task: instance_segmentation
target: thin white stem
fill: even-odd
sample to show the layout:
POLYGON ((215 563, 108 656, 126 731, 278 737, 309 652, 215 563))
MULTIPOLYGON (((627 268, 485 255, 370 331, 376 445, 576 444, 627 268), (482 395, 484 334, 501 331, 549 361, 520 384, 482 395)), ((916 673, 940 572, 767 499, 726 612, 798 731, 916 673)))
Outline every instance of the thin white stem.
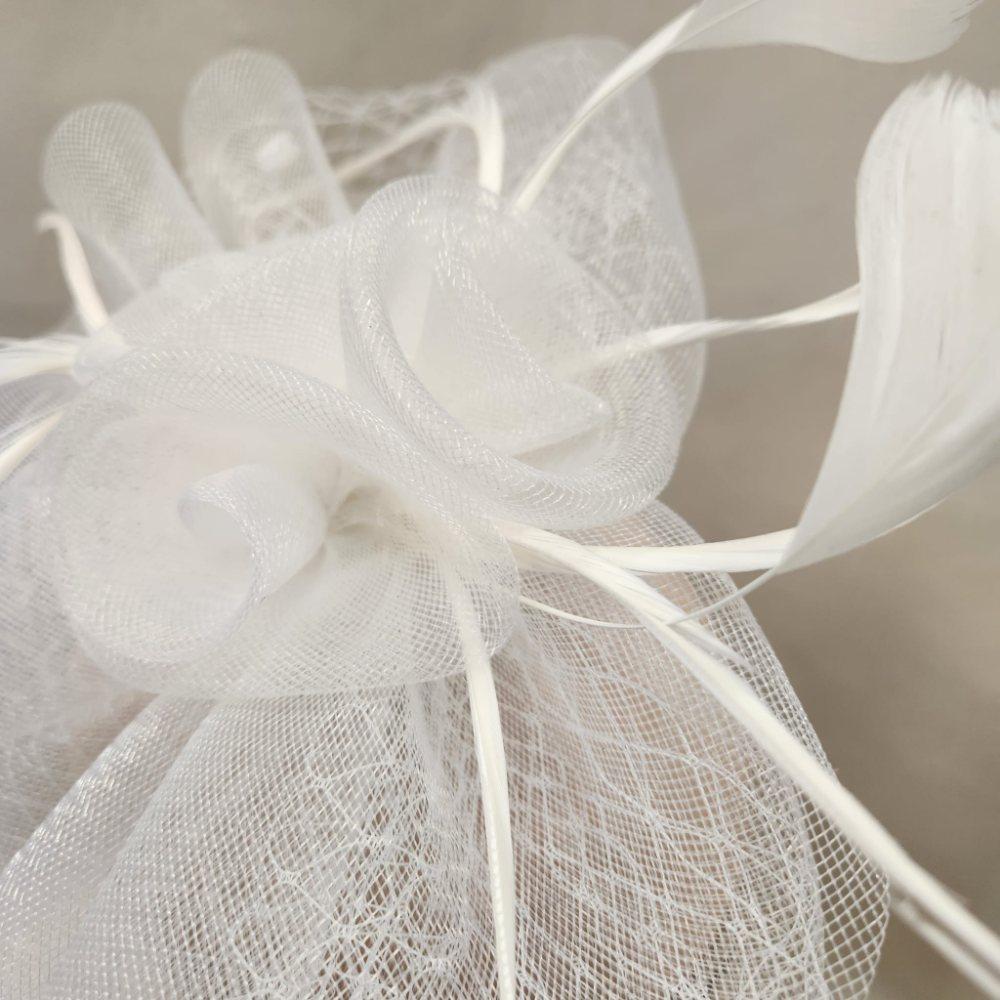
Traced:
POLYGON ((689 23, 697 13, 700 4, 695 4, 646 40, 602 80, 577 111, 563 131, 545 151, 532 171, 528 173, 514 199, 514 205, 518 210, 527 211, 533 204, 572 143, 591 118, 613 97, 625 89, 658 62, 663 56, 711 30, 734 15, 754 5, 759 0, 747 0, 714 18, 703 19, 697 27, 689 28, 689 23))
POLYGON ((786 529, 772 533, 712 543, 658 547, 606 546, 587 546, 589 551, 619 567, 642 573, 715 572, 733 573, 772 569, 779 564, 795 533, 795 529, 786 529))
POLYGON ((60 213, 50 211, 40 214, 35 225, 39 232, 54 231, 57 237, 60 261, 63 274, 80 317, 88 332, 95 332, 106 326, 109 316, 96 285, 84 250, 77 234, 69 220, 60 213))
POLYGON ((650 68, 664 54, 670 50, 681 36, 687 22, 696 10, 691 8, 669 23, 649 38, 602 80, 581 106, 559 136, 553 141, 523 181, 514 199, 514 206, 521 211, 528 211, 576 137, 597 111, 609 100, 650 68))
POLYGON ((543 612, 552 616, 580 624, 609 629, 620 630, 641 630, 645 626, 628 623, 616 623, 599 620, 577 615, 527 597, 521 594, 518 601, 526 607, 543 612))
POLYGON ((501 110, 494 91, 484 86, 478 86, 472 90, 467 101, 471 121, 470 126, 474 132, 478 144, 479 167, 478 178, 480 186, 495 194, 499 194, 503 187, 505 155, 505 136, 501 110))
POLYGON ((391 135, 384 141, 356 156, 334 165, 334 172, 337 179, 342 182, 349 182, 355 180, 377 164, 416 143, 448 128, 469 125, 467 116, 457 107, 438 109, 415 121, 391 135))
POLYGON ((896 915, 988 997, 1000 999, 1000 975, 991 970, 976 957, 960 946, 956 942, 922 914, 908 899, 893 900, 893 909, 896 915))
MULTIPOLYGON (((546 531, 510 522, 496 521, 496 525, 515 546, 514 551, 515 558, 521 570, 565 571, 573 568, 561 560, 551 558, 551 551, 565 543, 596 562, 603 562, 594 552, 595 547, 582 545, 546 531), (518 545, 517 538, 522 536, 536 539, 536 545, 518 545)), ((740 665, 747 666, 746 662, 740 659, 707 628, 693 618, 702 612, 688 613, 661 596, 665 608, 669 609, 672 624, 686 633, 701 646, 727 658, 735 658, 740 665)), ((613 624, 586 618, 534 601, 521 595, 520 601, 525 604, 583 624, 607 627, 613 624)), ((738 592, 727 597, 727 601, 739 596, 738 592)))
MULTIPOLYGON (((952 943, 952 950, 969 956, 969 961, 988 970, 990 975, 1000 976, 1000 939, 960 904, 948 890, 910 858, 899 844, 863 805, 843 787, 782 722, 741 677, 674 626, 677 609, 645 581, 571 540, 529 527, 504 523, 499 526, 512 543, 573 569, 615 597, 639 619, 668 652, 675 656, 710 695, 737 720, 752 738, 813 803, 888 879, 896 895, 926 915, 952 943)), ((941 950, 945 958, 951 958, 949 951, 941 950)))
POLYGON ((482 87, 471 90, 464 103, 437 109, 404 127, 381 143, 359 155, 335 165, 334 171, 338 181, 347 182, 355 179, 379 163, 412 145, 448 128, 467 127, 472 131, 477 141, 479 160, 479 182, 482 187, 498 194, 503 183, 504 136, 499 105, 493 92, 482 87))
MULTIPOLYGON (((480 785, 490 878, 499 1000, 515 1000, 517 984, 516 947, 516 897, 508 779, 500 713, 489 652, 485 646, 470 595, 461 580, 451 572, 445 578, 458 627, 463 650, 480 785)), ((464 105, 437 110, 390 137, 386 142, 335 169, 339 181, 350 180, 409 145, 448 127, 467 126, 472 130, 478 144, 480 185, 497 194, 503 187, 504 137, 499 106, 493 93, 481 89, 470 94, 464 105)))
POLYGON ((500 1000, 515 1000, 517 978, 516 955, 516 903, 513 852, 507 771, 500 715, 490 656, 484 644, 472 601, 465 586, 450 573, 446 578, 466 662, 466 674, 480 781, 489 868, 499 994, 500 1000))
POLYGON ((0 482, 6 480, 18 465, 39 445, 57 424, 62 415, 62 410, 58 410, 29 427, 16 436, 14 440, 0 452, 0 482))
POLYGON ((574 358, 558 368, 563 377, 574 377, 646 353, 699 341, 706 342, 735 334, 814 325, 839 317, 856 314, 860 304, 860 285, 855 285, 825 298, 799 307, 765 316, 746 319, 716 319, 669 325, 638 333, 574 358))

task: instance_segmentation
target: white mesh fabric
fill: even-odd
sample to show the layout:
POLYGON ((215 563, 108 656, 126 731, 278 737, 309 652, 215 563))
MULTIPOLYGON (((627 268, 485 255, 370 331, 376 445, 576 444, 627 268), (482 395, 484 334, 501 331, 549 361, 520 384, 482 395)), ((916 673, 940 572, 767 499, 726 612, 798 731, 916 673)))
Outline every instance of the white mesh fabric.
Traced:
POLYGON ((0 450, 8 445, 19 433, 63 406, 76 394, 78 387, 75 381, 65 373, 46 373, 23 378, 0 387, 0 450))
POLYGON ((48 452, 56 481, 54 529, 63 599, 89 652, 114 674, 148 690, 195 696, 269 696, 423 680, 462 670, 462 658, 438 564, 465 578, 478 602, 481 629, 491 649, 502 644, 513 599, 512 560, 496 533, 473 514, 453 483, 395 429, 327 384, 249 355, 212 352, 203 350, 135 351, 89 389, 57 431, 48 452), (259 582, 285 575, 285 557, 276 547, 273 520, 274 491, 252 504, 231 474, 214 484, 225 508, 240 510, 242 544, 236 557, 184 521, 181 508, 207 478, 249 466, 264 467, 291 494, 323 507, 323 537, 316 547, 312 516, 283 526, 296 535, 284 547, 311 554, 292 579, 272 593, 259 582))
MULTIPOLYGON (((557 174, 534 205, 531 215, 570 256, 609 290, 639 329, 703 317, 704 307, 699 272, 660 123, 653 90, 646 81, 638 81, 595 116, 562 161, 557 174)), ((382 145, 388 137, 418 121, 436 106, 460 104, 472 86, 485 87, 497 97, 504 127, 504 192, 513 192, 562 123, 566 122, 598 82, 628 51, 618 42, 605 39, 567 39, 535 46, 490 64, 474 79, 450 77, 429 85, 368 94, 330 87, 310 92, 310 99, 321 136, 335 166, 382 145)), ((404 148, 346 185, 357 203, 394 178, 433 171, 475 179, 476 153, 468 129, 451 129, 404 148)), ((692 346, 671 353, 669 361, 681 412, 687 420, 696 401, 704 362, 704 348, 692 346)))
POLYGON ((349 371, 373 405, 403 423, 422 445, 465 473, 470 491, 481 494, 490 509, 503 516, 554 526, 610 520, 648 502, 667 482, 683 428, 672 362, 652 355, 609 368, 577 384, 557 378, 560 360, 626 335, 634 328, 631 318, 605 290, 542 232, 513 217, 489 195, 463 181, 430 180, 398 181, 372 197, 357 216, 348 256, 343 336, 349 371))
MULTIPOLYGON (((616 97, 591 120, 561 162, 557 172, 533 206, 531 214, 574 259, 614 296, 639 329, 698 319, 705 313, 700 275, 662 128, 653 87, 642 79, 616 97)), ((613 40, 567 39, 529 48, 486 66, 479 80, 495 93, 503 113, 505 144, 504 192, 513 193, 551 140, 556 122, 566 123, 596 85, 629 51, 613 40)), ((670 352, 668 361, 678 398, 678 411, 688 418, 697 398, 704 361, 704 347, 697 345, 670 352)), ((459 170, 468 157, 468 138, 451 132, 441 150, 437 168, 449 173, 459 170)))
POLYGON ((17 858, 10 875, 23 873, 31 899, 13 904, 20 919, 12 939, 59 954, 54 967, 45 970, 44 996, 70 998, 275 996, 440 997, 487 993, 491 977, 488 893, 474 823, 478 784, 456 727, 442 724, 461 715, 446 706, 456 695, 446 686, 215 706, 196 727, 197 713, 157 706, 157 745, 128 734, 99 760, 53 817, 54 850, 87 870, 72 905, 63 907, 58 926, 36 919, 47 907, 32 904, 46 889, 46 860, 30 847, 17 858), (186 738, 156 788, 140 788, 147 800, 125 801, 109 785, 109 776, 131 771, 140 782, 163 769, 159 745, 177 741, 186 738), (92 830, 101 836, 100 848, 89 839, 92 830))
MULTIPOLYGON (((865 994, 885 923, 885 885, 684 671, 592 585, 565 574, 518 570, 491 519, 516 518, 602 544, 677 544, 696 540, 655 498, 669 476, 700 377, 701 352, 691 348, 568 377, 567 361, 645 327, 701 315, 697 273, 648 88, 617 98, 592 123, 526 218, 477 188, 470 136, 459 129, 397 156, 347 186, 359 213, 348 219, 320 159, 295 78, 277 61, 242 52, 204 72, 187 108, 184 170, 211 225, 202 220, 134 112, 91 112, 53 141, 47 182, 100 265, 121 265, 112 326, 126 347, 83 385, 42 449, 1 486, 0 650, 5 730, 0 730, 0 841, 14 856, 0 876, 0 999, 497 997, 491 906, 473 732, 448 581, 457 578, 468 591, 494 668, 508 758, 516 876, 518 993, 525 998, 853 998, 865 994), (517 610, 518 592, 569 612, 630 626, 612 630, 517 610), (123 153, 110 168, 101 156, 110 135, 123 153), (449 175, 383 181, 420 169, 449 175)), ((472 85, 456 79, 398 95, 313 94, 311 105, 333 166, 470 85, 492 89, 503 113, 508 191, 621 51, 610 44, 568 40, 493 64, 472 85)), ((821 760, 823 754, 779 666, 742 604, 714 617, 711 628, 750 664, 747 680, 821 760)), ((687 608, 730 592, 726 579, 684 576, 653 581, 687 608)), ((13 423, 53 405, 21 387, 0 390, 0 412, 13 423)))
POLYGON ((120 684, 82 654, 54 589, 51 568, 46 566, 50 550, 44 531, 32 530, 27 523, 29 509, 44 525, 48 504, 39 486, 37 462, 28 460, 0 490, 0 528, 3 540, 0 580, 0 690, 0 864, 5 864, 39 825, 56 802, 148 697, 120 684))
POLYGON ((37 995, 46 988, 50 972, 22 959, 27 954, 54 957, 62 953, 79 930, 80 919, 122 845, 123 839, 147 806, 184 745, 208 710, 207 703, 157 699, 140 711, 70 789, 60 790, 61 798, 45 822, 48 838, 33 838, 5 871, 0 909, 4 912, 5 945, 0 964, 0 981, 4 995, 37 995), (85 815, 85 833, 80 829, 85 815))
POLYGON ((69 115, 55 130, 46 149, 43 178, 46 194, 54 206, 68 218, 83 240, 109 306, 116 306, 136 292, 154 286, 162 274, 191 259, 218 250, 217 239, 194 206, 166 156, 151 126, 137 111, 123 104, 108 103, 89 106, 69 115))
MULTIPOLYGON (((0 918, 19 947, 59 956, 40 995, 88 998, 272 995, 493 996, 490 917, 478 820, 478 791, 463 684, 456 679, 391 692, 247 702, 210 709, 162 698, 125 735, 100 759, 11 866, 0 886, 0 918), (61 871, 78 895, 47 900, 61 871), (179 754, 169 767, 161 760, 161 745, 179 754)), ((519 984, 523 997, 861 996, 871 972, 876 950, 857 946, 878 936, 885 912, 884 887, 729 719, 643 632, 599 633, 531 612, 496 663, 510 773, 519 910, 519 984)), ((755 666, 750 682, 814 748, 815 738, 752 618, 738 605, 715 630, 755 666)), ((533 573, 526 582, 528 593, 586 615, 610 613, 608 602, 576 579, 533 573)), ((590 533, 601 542, 692 539, 692 533, 664 509, 656 507, 614 530, 590 533)), ((683 601, 688 580, 662 580, 665 594, 683 601)), ((699 585, 722 593, 727 585, 706 579, 699 585)))
POLYGON ((301 87, 289 67, 276 57, 250 51, 239 51, 212 62, 193 83, 183 112, 182 131, 185 163, 193 191, 207 218, 227 246, 242 247, 336 223, 350 214, 347 203, 324 152, 301 87))
MULTIPOLYGON (((657 996, 700 997, 863 997, 872 977, 887 916, 888 898, 884 880, 670 656, 642 629, 603 631, 529 612, 527 630, 499 656, 503 678, 510 650, 525 658, 519 669, 526 689, 520 722, 504 719, 509 754, 557 760, 573 789, 562 801, 552 794, 532 798, 530 826, 561 831, 578 845, 580 861, 567 851, 557 872, 532 841, 532 860, 518 866, 559 882, 564 893, 583 896, 589 904, 590 948, 607 941, 604 952, 576 980, 580 995, 657 996), (615 953, 625 946, 632 961, 624 964, 615 953)), ((750 665, 742 674, 790 730, 825 763, 819 742, 771 649, 743 601, 735 601, 707 619, 713 633, 750 665)), ((681 545, 701 540, 677 515, 658 503, 611 526, 574 533, 576 540, 599 545, 681 545)), ((521 579, 524 592, 539 601, 588 618, 626 624, 632 620, 592 584, 567 574, 530 572, 521 579)), ((734 593, 731 581, 714 574, 645 577, 675 604, 688 610, 734 593)), ((525 947, 527 957, 541 950, 525 947)))

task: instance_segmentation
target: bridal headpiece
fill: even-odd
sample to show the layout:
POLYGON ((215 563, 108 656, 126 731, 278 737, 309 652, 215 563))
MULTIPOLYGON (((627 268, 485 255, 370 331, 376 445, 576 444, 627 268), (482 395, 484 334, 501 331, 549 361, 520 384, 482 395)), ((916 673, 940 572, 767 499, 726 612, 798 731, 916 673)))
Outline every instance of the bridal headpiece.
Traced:
POLYGON ((874 134, 857 183, 860 285, 791 312, 747 321, 706 320, 694 256, 645 71, 667 51, 774 42, 819 46, 857 59, 915 60, 948 47, 975 5, 961 0, 703 0, 631 54, 608 42, 573 40, 544 45, 493 63, 477 75, 395 93, 307 92, 275 57, 240 51, 215 61, 194 82, 182 117, 183 181, 139 113, 118 104, 74 112, 51 137, 43 172, 75 312, 58 332, 0 352, 0 851, 0 998, 421 998, 858 997, 868 990, 890 906, 988 993, 1000 988, 998 940, 922 870, 836 780, 781 668, 726 573, 787 571, 857 546, 921 513, 993 461, 1000 441, 1000 139, 997 98, 944 78, 918 83, 897 99, 874 134), (698 392, 705 341, 749 329, 802 325, 856 312, 858 325, 841 408, 821 472, 797 527, 767 536, 706 544, 660 501, 698 392))

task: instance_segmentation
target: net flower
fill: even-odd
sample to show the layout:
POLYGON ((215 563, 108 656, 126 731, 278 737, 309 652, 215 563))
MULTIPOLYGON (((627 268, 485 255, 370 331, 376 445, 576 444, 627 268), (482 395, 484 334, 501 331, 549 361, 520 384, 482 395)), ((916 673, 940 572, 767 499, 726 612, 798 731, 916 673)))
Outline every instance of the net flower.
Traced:
MULTIPOLYGON (((893 887, 921 923, 938 898, 852 811, 778 662, 728 577, 714 571, 696 534, 656 498, 668 481, 698 391, 707 329, 697 268, 649 87, 631 81, 640 62, 613 43, 574 40, 537 47, 487 66, 479 75, 395 94, 305 93, 280 60, 244 51, 218 59, 194 82, 182 121, 185 187, 139 114, 118 104, 83 109, 55 131, 43 170, 77 311, 65 331, 5 354, 0 500, 6 570, 0 577, 2 706, 0 817, 0 997, 210 997, 861 997, 872 978, 893 887), (635 555, 690 564, 627 569, 635 555), (650 329, 678 339, 667 352, 650 329)), ((661 37, 680 48, 724 22, 724 4, 706 4, 661 37)), ((955 34, 953 19, 916 21, 899 58, 930 52, 955 34)), ((831 48, 889 59, 879 20, 838 34, 831 48)), ((988 969, 991 942, 946 911, 943 921, 988 969)), ((865 301, 853 290, 806 314, 816 320, 865 301)), ((791 33, 802 43, 829 12, 819 1, 791 33)), ((772 0, 750 18, 753 38, 781 6, 772 0)))

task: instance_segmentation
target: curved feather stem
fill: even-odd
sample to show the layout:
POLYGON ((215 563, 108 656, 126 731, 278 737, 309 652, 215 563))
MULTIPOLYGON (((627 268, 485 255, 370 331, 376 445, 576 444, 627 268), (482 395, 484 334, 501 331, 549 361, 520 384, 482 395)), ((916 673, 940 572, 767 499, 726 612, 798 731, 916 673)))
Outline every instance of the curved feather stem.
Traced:
POLYGON ((56 334, 37 338, 21 339, 0 338, 0 386, 36 375, 57 372, 68 372, 72 369, 81 346, 87 341, 85 336, 72 334, 56 334))
POLYGON ((6 480, 18 465, 45 439, 61 418, 63 411, 60 409, 28 427, 17 435, 0 453, 0 482, 6 480))
POLYGON ((688 545, 656 547, 608 546, 587 546, 588 551, 622 568, 643 573, 712 572, 730 573, 772 569, 780 562, 794 534, 795 529, 786 529, 771 533, 719 542, 688 545))
POLYGON ((941 930, 906 898, 893 900, 893 909, 896 915, 919 936, 944 957, 973 984, 987 996, 993 998, 1000 998, 1000 977, 975 956, 956 944, 954 940, 941 930))
POLYGON ((39 232, 54 231, 57 237, 60 261, 63 274, 80 317, 88 332, 96 332, 108 323, 108 313, 98 291, 82 245, 76 231, 65 216, 53 211, 46 211, 37 218, 36 226, 39 232))
POLYGON ((626 88, 668 52, 680 38, 686 24, 696 13, 696 6, 683 13, 651 36, 604 78, 580 107, 563 130, 546 149, 534 167, 522 181, 513 201, 516 210, 528 212, 561 160, 579 133, 607 101, 626 88))
POLYGON ((498 194, 503 187, 504 137, 499 105, 492 91, 482 86, 472 90, 464 102, 451 106, 437 109, 409 124, 374 147, 334 166, 334 171, 338 181, 347 182, 355 179, 380 162, 400 152, 406 148, 437 133, 453 127, 468 127, 476 139, 479 157, 479 183, 485 189, 498 194))
POLYGON ((446 574, 446 580, 458 627, 466 663, 466 675, 478 766, 489 864, 499 995, 500 1000, 516 1000, 516 905, 513 852, 507 771, 500 715, 490 655, 484 644, 471 599, 466 588, 453 574, 446 574))
POLYGON ((576 623, 603 628, 619 630, 642 630, 644 626, 638 624, 609 622, 590 618, 571 613, 521 595, 519 599, 520 603, 530 609, 541 611, 558 618, 576 623))
POLYGON ((701 0, 647 39, 601 81, 523 179, 513 203, 520 212, 529 210, 579 133, 602 107, 655 65, 667 53, 681 49, 743 44, 788 43, 812 45, 854 58, 893 62, 920 59, 945 49, 965 30, 970 12, 981 0, 864 0, 848 5, 846 0, 806 5, 804 0, 770 3, 765 0, 701 0))
POLYGON ((559 369, 559 374, 567 378, 577 376, 649 352, 696 342, 707 342, 735 334, 815 325, 832 319, 857 313, 860 300, 860 285, 855 285, 827 297, 799 307, 765 316, 746 319, 712 319, 687 323, 667 325, 638 333, 606 345, 595 351, 573 359, 559 369))

